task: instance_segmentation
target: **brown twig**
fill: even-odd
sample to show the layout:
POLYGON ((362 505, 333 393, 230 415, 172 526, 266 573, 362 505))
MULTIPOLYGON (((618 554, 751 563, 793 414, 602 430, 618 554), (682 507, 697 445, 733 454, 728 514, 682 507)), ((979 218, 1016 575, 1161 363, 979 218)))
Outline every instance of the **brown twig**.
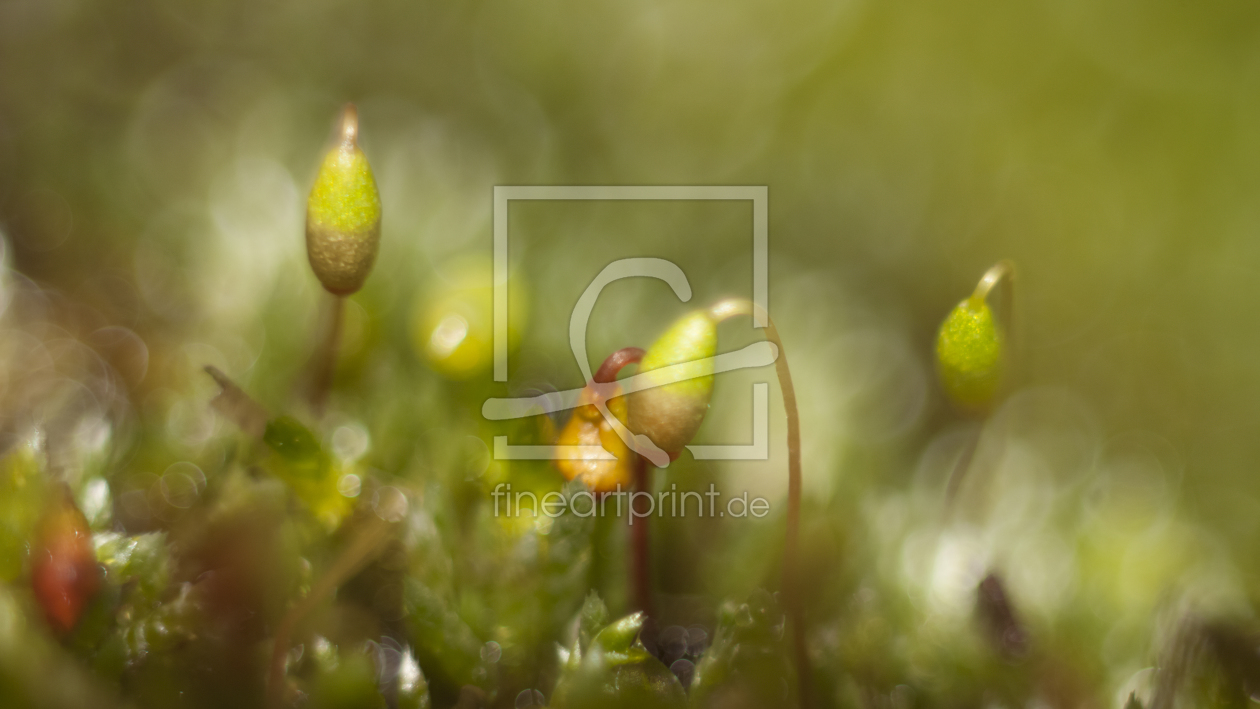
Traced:
POLYGON ((1011 600, 1000 575, 995 571, 990 571, 976 588, 976 612, 978 619, 992 646, 1002 657, 1010 661, 1020 660, 1028 653, 1029 641, 1028 632, 1021 621, 1011 600))
POLYGON ((261 439, 264 434, 267 421, 270 417, 268 411, 253 399, 220 370, 213 366, 207 365, 205 370, 223 390, 210 401, 211 407, 221 415, 232 421, 246 433, 261 439))

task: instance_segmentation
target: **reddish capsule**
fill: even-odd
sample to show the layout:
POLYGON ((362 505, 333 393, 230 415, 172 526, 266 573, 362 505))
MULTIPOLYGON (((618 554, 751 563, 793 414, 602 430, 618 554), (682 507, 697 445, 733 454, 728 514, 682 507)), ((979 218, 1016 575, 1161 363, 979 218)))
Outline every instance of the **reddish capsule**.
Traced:
POLYGON ((100 579, 99 568, 94 553, 86 520, 73 503, 67 501, 54 504, 40 524, 36 536, 36 543, 32 550, 31 579, 34 593, 49 623, 60 633, 67 633, 75 626, 85 606, 97 591, 100 579))

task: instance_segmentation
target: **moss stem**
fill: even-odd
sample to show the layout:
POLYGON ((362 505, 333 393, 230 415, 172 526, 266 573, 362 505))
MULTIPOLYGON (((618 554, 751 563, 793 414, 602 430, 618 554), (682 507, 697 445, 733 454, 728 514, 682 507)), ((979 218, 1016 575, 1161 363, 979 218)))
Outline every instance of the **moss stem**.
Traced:
POLYGON ((633 493, 644 493, 646 497, 632 493, 630 530, 632 551, 631 558, 631 597, 634 609, 642 611, 649 617, 653 616, 653 605, 652 601, 649 508, 645 507, 651 500, 651 466, 645 458, 631 451, 633 458, 633 493))
POLYGON ((635 347, 626 347, 609 355, 594 374, 593 379, 594 383, 607 384, 615 381, 621 369, 628 365, 640 362, 645 353, 643 349, 635 347))
MULTIPOLYGON (((650 617, 652 613, 651 568, 649 520, 647 516, 638 517, 636 524, 634 514, 644 511, 639 503, 647 501, 634 493, 643 492, 651 495, 651 469, 646 459, 631 450, 633 471, 630 536, 631 552, 630 587, 630 598, 635 610, 641 610, 650 617)), ((628 347, 617 351, 608 356, 593 376, 593 381, 601 385, 614 382, 621 369, 628 365, 640 362, 645 353, 642 348, 628 347)))
POLYGON ((315 354, 312 360, 312 375, 309 392, 309 402, 316 415, 322 414, 330 391, 335 373, 341 336, 342 324, 344 317, 344 296, 332 295, 325 309, 325 322, 315 354))
POLYGON ((795 390, 784 346, 774 321, 754 303, 741 299, 721 301, 711 309, 711 315, 720 322, 733 316, 759 314, 764 316, 766 340, 775 345, 778 350, 775 365, 786 413, 788 446, 788 503, 784 552, 782 587, 784 602, 791 630, 793 655, 798 677, 799 702, 802 707, 812 706, 812 683, 800 594, 799 557, 799 536, 802 484, 801 459, 800 418, 795 390))

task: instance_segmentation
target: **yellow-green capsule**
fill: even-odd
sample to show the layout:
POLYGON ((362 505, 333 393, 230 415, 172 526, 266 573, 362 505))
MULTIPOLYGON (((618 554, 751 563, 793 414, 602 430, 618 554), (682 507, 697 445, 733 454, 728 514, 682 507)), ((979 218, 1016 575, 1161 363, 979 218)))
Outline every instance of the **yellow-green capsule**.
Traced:
POLYGON ((378 191, 368 160, 357 144, 358 125, 357 112, 353 105, 346 105, 341 116, 337 143, 324 157, 308 200, 306 228, 306 243, 311 267, 325 288, 335 295, 346 296, 359 290, 370 272, 377 254, 380 234, 381 205, 378 191))
POLYGON ((954 308, 942 324, 936 342, 938 372, 942 385, 950 399, 959 407, 970 410, 983 410, 991 406, 1001 387, 1004 373, 1005 337, 995 318, 992 310, 984 298, 973 295, 954 308))
POLYGON ((656 446, 669 453, 677 454, 692 439, 700 426, 708 409, 713 389, 713 358, 716 354, 717 322, 707 311, 698 311, 680 318, 647 350, 640 364, 640 372, 645 373, 650 384, 666 380, 662 368, 683 363, 682 372, 689 378, 636 392, 628 396, 628 427, 636 433, 648 436, 656 446))

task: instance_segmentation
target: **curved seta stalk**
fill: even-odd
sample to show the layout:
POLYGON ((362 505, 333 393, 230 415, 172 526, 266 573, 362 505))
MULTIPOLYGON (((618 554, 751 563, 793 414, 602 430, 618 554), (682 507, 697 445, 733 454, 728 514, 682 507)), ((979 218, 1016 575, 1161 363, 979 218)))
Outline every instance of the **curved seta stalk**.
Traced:
POLYGON ((803 707, 810 705, 812 684, 804 633, 803 612, 800 599, 799 552, 799 533, 802 486, 800 420, 796 394, 784 346, 777 328, 769 315, 756 304, 744 299, 734 299, 720 302, 711 308, 710 315, 719 322, 740 315, 760 315, 765 324, 765 336, 778 350, 775 366, 783 399, 787 421, 788 467, 788 504, 784 550, 782 590, 791 631, 794 662, 797 670, 799 686, 799 701, 803 707))

